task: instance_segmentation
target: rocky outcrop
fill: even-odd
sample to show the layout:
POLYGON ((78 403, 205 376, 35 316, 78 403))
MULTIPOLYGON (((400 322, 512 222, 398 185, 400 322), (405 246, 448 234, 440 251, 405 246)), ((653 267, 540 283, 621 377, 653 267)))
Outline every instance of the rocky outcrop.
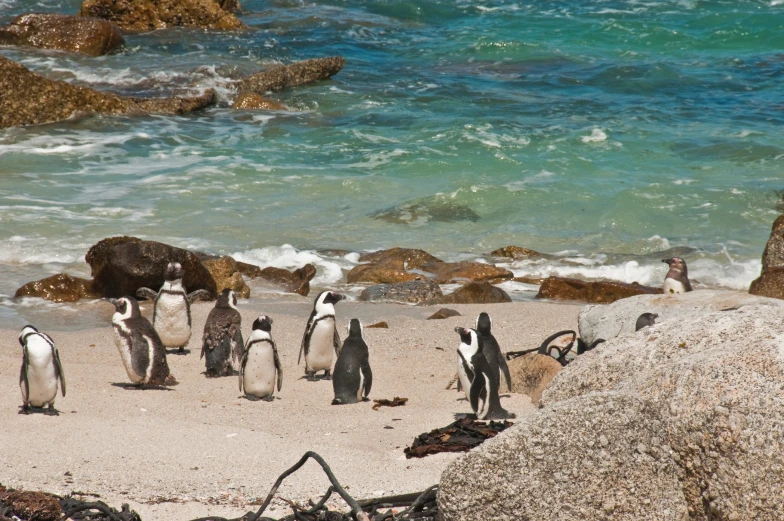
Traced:
POLYGON ((0 45, 28 46, 99 56, 114 52, 124 45, 124 39, 117 24, 104 20, 59 14, 25 14, 16 18, 8 25, 0 28, 0 45))
POLYGON ((489 255, 497 257, 510 258, 515 259, 537 257, 544 255, 534 250, 516 246, 510 246, 512 245, 494 250, 489 255))
POLYGON ((306 264, 306 265, 293 271, 289 271, 281 268, 271 267, 267 267, 261 270, 258 276, 285 289, 286 291, 299 294, 306 297, 310 291, 310 282, 316 274, 316 267, 312 264, 306 264))
POLYGON ((236 86, 238 92, 252 92, 262 95, 267 92, 274 92, 329 78, 338 73, 345 64, 345 58, 334 55, 334 57, 312 59, 275 67, 252 75, 240 81, 236 86))
POLYGON ((216 283, 217 292, 219 293, 225 289, 230 289, 234 291, 237 297, 246 299, 250 297, 250 288, 245 282, 236 260, 229 256, 226 256, 215 259, 208 259, 201 262, 207 269, 216 283))
POLYGON ((511 392, 528 395, 534 405, 538 404, 544 390, 563 368, 557 360, 549 355, 534 353, 516 357, 508 362, 512 385, 511 392))
POLYGON ((436 257, 420 249, 397 248, 394 248, 367 253, 360 256, 359 261, 363 263, 386 265, 399 270, 414 269, 418 269, 427 264, 437 263, 442 261, 436 257))
POLYGON ((0 128, 25 125, 32 125, 55 122, 90 113, 138 115, 151 114, 181 114, 200 109, 213 104, 215 99, 214 91, 209 90, 201 96, 189 98, 176 97, 151 99, 123 97, 69 84, 65 82, 50 80, 30 71, 23 66, 0 55, 0 128))
POLYGON ((437 311, 427 318, 427 320, 435 320, 444 319, 457 316, 462 316, 459 312, 455 310, 447 308, 442 308, 437 311))
POLYGON ((781 397, 784 367, 784 307, 747 305, 737 309, 664 321, 639 332, 615 338, 572 362, 555 377, 543 394, 539 411, 449 466, 442 475, 438 500, 443 521, 478 519, 639 520, 724 521, 784 519, 784 503, 778 500, 784 493, 784 445, 784 401, 781 397))
POLYGON ((33 297, 40 298, 55 302, 75 302, 83 298, 99 298, 103 295, 95 289, 93 285, 93 281, 70 276, 66 274, 57 274, 38 281, 29 282, 17 290, 14 296, 15 298, 26 297, 33 297))
POLYGON ((464 261, 462 262, 450 263, 442 262, 425 264, 419 269, 432 275, 434 281, 442 284, 458 282, 477 281, 497 281, 503 279, 510 279, 514 276, 513 273, 505 269, 491 264, 464 261))
POLYGON ((760 277, 754 280, 751 284, 749 290, 750 294, 780 299, 784 299, 784 215, 780 215, 774 222, 770 236, 762 256, 762 269, 760 277))
POLYGON ((104 19, 115 23, 125 31, 134 32, 143 32, 172 27, 195 27, 214 30, 235 30, 247 27, 231 12, 240 6, 233 0, 224 1, 206 0, 84 0, 79 13, 80 16, 104 19))
POLYGON ((610 340, 620 336, 634 333, 637 319, 642 313, 654 313, 658 315, 657 324, 667 320, 685 321, 699 315, 704 315, 727 309, 739 309, 746 306, 753 305, 784 307, 784 301, 750 295, 739 291, 717 290, 700 290, 681 294, 640 295, 623 299, 609 305, 588 305, 581 310, 578 320, 579 336, 589 345, 598 339, 610 340))
POLYGON ((266 98, 256 93, 250 92, 240 92, 232 104, 232 108, 244 110, 274 110, 285 111, 289 109, 286 106, 277 101, 266 98))
POLYGON ((163 285, 165 268, 169 262, 180 262, 185 272, 183 283, 188 293, 203 288, 210 293, 212 299, 217 298, 217 286, 210 273, 195 254, 189 251, 153 241, 144 241, 134 237, 121 236, 104 239, 89 249, 85 258, 92 270, 94 287, 104 297, 119 297, 136 294, 136 290, 142 287, 157 289, 163 285))
POLYGON ((417 273, 410 273, 387 265, 365 264, 360 264, 351 269, 347 275, 347 281, 349 284, 362 283, 367 283, 387 285, 413 281, 426 278, 424 275, 417 273))
POLYGON ((572 300, 593 303, 611 303, 624 298, 642 294, 662 294, 661 289, 641 285, 635 282, 630 284, 617 281, 586 281, 578 279, 551 276, 543 281, 535 298, 541 298, 557 300, 572 300))
POLYGON ((393 284, 427 278, 423 273, 411 272, 407 270, 420 270, 424 265, 429 264, 441 263, 441 260, 422 250, 401 248, 393 248, 388 250, 381 250, 360 256, 359 261, 365 263, 354 267, 347 275, 347 283, 360 283, 393 284))
POLYGON ((511 302, 511 299, 505 291, 486 282, 472 282, 460 287, 450 294, 423 302, 422 305, 463 304, 483 304, 511 302))
POLYGON ((383 301, 413 303, 418 303, 439 297, 443 295, 439 285, 430 280, 413 280, 415 281, 405 282, 394 284, 382 284, 371 286, 363 290, 359 297, 359 301, 383 301))

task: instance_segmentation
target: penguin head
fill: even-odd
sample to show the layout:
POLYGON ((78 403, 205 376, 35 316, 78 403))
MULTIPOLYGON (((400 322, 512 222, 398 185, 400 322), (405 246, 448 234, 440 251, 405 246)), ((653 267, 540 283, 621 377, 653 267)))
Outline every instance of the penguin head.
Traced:
POLYGON ((319 294, 316 299, 314 304, 314 308, 317 314, 329 314, 334 312, 334 304, 346 298, 344 295, 331 291, 324 291, 319 294))
POLYGON ((271 318, 265 315, 261 315, 253 322, 252 329, 255 330, 261 330, 267 332, 271 332, 271 328, 273 321, 271 318))
POLYGON ((455 330, 460 336, 462 345, 457 348, 468 357, 473 356, 479 349, 479 344, 477 331, 474 329, 460 327, 456 327, 455 330), (468 346, 463 349, 463 345, 468 346))
POLYGON ((165 280, 170 282, 175 280, 182 279, 184 275, 184 271, 180 263, 176 262, 170 262, 167 266, 164 276, 165 280))
POLYGON ((38 333, 38 329, 31 325, 26 325, 21 331, 18 338, 20 344, 23 348, 25 345, 26 339, 29 335, 33 334, 38 333))
POLYGON ((653 326, 655 323, 655 319, 658 318, 658 314, 652 313, 642 313, 638 318, 635 325, 635 332, 646 327, 653 326))
POLYGON ((218 308, 230 308, 237 309, 237 299, 236 295, 232 289, 226 288, 220 294, 217 300, 215 307, 218 308))
POLYGON ((364 328, 360 321, 356 318, 352 318, 347 325, 347 329, 348 337, 363 338, 364 334, 364 328))
POLYGON ((667 263, 671 270, 681 271, 685 276, 687 273, 687 268, 685 260, 679 257, 675 257, 667 259, 663 259, 662 262, 667 263))
POLYGON ((492 320, 486 312, 479 313, 476 323, 476 330, 480 333, 484 335, 491 335, 492 320))
POLYGON ((140 308, 136 299, 129 296, 128 296, 117 299, 110 298, 106 300, 114 305, 117 314, 119 314, 122 319, 135 318, 141 316, 140 308))

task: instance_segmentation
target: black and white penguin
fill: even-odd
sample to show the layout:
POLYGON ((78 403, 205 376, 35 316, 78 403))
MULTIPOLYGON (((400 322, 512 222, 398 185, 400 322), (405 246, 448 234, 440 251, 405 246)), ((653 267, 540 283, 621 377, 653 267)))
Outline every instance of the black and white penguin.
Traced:
POLYGON ((331 373, 333 353, 338 354, 341 346, 335 320, 335 311, 334 304, 346 297, 333 291, 324 291, 319 294, 315 300, 313 309, 306 326, 302 341, 298 362, 299 365, 304 353, 305 363, 305 372, 309 380, 314 380, 316 371, 325 370, 324 379, 331 380, 331 373))
POLYGON ((244 393, 246 398, 255 401, 260 399, 271 402, 274 398, 275 382, 279 392, 282 386, 282 370, 276 345, 272 339, 271 334, 272 319, 266 315, 262 315, 255 320, 252 326, 252 331, 247 341, 241 363, 239 375, 239 390, 244 393))
POLYGON ((22 413, 29 414, 30 406, 38 408, 49 406, 44 414, 55 415, 59 414, 54 407, 59 379, 62 396, 66 396, 66 384, 58 352, 52 339, 48 335, 41 333, 33 326, 27 325, 21 331, 18 338, 23 350, 23 358, 19 382, 23 400, 22 413))
POLYGON ((643 328, 653 326, 655 323, 655 319, 658 318, 658 314, 652 313, 647 313, 647 312, 640 315, 637 320, 635 326, 635 331, 638 331, 643 328))
POLYGON ((492 369, 484 356, 476 329, 458 327, 454 330, 460 335, 461 343, 458 348, 458 375, 467 398, 479 420, 515 418, 513 414, 505 410, 500 404, 498 389, 498 372, 492 369))
POLYGON ((334 394, 333 405, 356 403, 367 400, 372 384, 372 372, 370 367, 368 347, 363 338, 363 327, 358 319, 351 319, 348 326, 348 335, 343 344, 334 367, 333 386, 334 394))
POLYGON ((500 384, 502 371, 508 390, 511 390, 511 375, 505 358, 496 339, 491 333, 492 321, 487 312, 481 312, 477 319, 476 328, 483 353, 490 366, 497 375, 500 384))
POLYGON ((202 352, 200 358, 206 358, 206 369, 205 373, 207 377, 229 376, 233 374, 234 367, 238 367, 243 354, 243 340, 241 328, 241 316, 237 308, 237 298, 233 290, 224 289, 218 298, 215 306, 209 314, 204 326, 202 352))
POLYGON ((179 348, 179 352, 183 352, 191 337, 191 320, 190 305, 196 298, 209 298, 209 292, 205 290, 198 290, 188 294, 181 283, 185 272, 179 262, 169 262, 164 275, 165 282, 158 292, 145 287, 137 289, 136 297, 149 299, 154 301, 153 325, 166 348, 179 348))
POLYGON ((682 258, 676 257, 668 259, 663 259, 662 262, 666 263, 670 266, 668 273, 666 274, 662 288, 665 294, 675 294, 689 292, 693 290, 688 277, 686 262, 682 258))
POLYGON ((140 386, 145 385, 176 385, 176 381, 169 371, 165 349, 157 333, 150 322, 141 315, 138 303, 133 297, 125 297, 118 299, 106 299, 116 307, 112 319, 115 341, 128 376, 132 383, 140 386))

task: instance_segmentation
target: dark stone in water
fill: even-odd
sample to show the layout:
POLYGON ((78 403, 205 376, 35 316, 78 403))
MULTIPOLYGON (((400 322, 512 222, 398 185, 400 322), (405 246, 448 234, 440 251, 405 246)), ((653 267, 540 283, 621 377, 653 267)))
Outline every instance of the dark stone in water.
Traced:
POLYGON ((369 214, 371 218, 382 220, 398 224, 424 224, 430 222, 449 222, 466 221, 477 222, 481 217, 469 207, 464 204, 449 200, 433 199, 413 201, 394 207, 369 214))
POLYGON ((133 32, 143 32, 172 27, 195 27, 214 30, 234 30, 247 28, 232 12, 240 7, 237 0, 84 0, 79 15, 85 17, 93 17, 109 20, 120 26, 123 30, 133 32))
POLYGON ((428 280, 415 280, 413 281, 391 284, 382 284, 368 287, 360 294, 359 301, 387 301, 413 303, 417 303, 442 296, 441 288, 435 282, 428 280))
POLYGON ((345 58, 338 56, 311 59, 277 67, 251 75, 238 83, 236 87, 238 92, 252 92, 262 95, 269 91, 273 92, 329 78, 339 72, 345 64, 345 58))
POLYGON ((70 276, 66 274, 57 274, 38 281, 29 282, 17 290, 14 296, 15 298, 26 297, 35 297, 44 299, 55 302, 75 302, 83 298, 100 298, 102 295, 94 288, 93 281, 70 276))
POLYGON ((100 19, 58 14, 25 14, 14 19, 11 24, 0 28, 0 45, 30 46, 39 48, 50 49, 86 54, 92 56, 101 56, 117 50, 124 44, 124 39, 118 26, 111 22, 100 19))
POLYGON ((390 249, 377 251, 360 255, 359 262, 391 266, 397 270, 412 269, 420 269, 424 265, 442 261, 436 257, 420 249, 412 249, 396 247, 390 249))

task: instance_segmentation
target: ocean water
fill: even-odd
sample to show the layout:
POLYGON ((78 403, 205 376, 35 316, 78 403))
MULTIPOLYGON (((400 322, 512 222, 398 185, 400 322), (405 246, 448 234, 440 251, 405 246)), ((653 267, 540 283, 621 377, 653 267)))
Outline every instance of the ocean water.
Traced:
MULTIPOLYGON (((29 309, 51 305, 9 299, 22 283, 60 272, 90 276, 83 258, 90 245, 107 236, 125 234, 290 269, 315 261, 318 285, 339 285, 358 256, 323 253, 330 248, 355 252, 397 246, 422 248, 447 260, 486 259, 485 253, 509 243, 555 254, 554 258, 508 264, 518 275, 603 277, 658 285, 665 272, 662 256, 677 252, 688 260, 691 275, 703 287, 745 288, 759 273, 761 254, 773 220, 784 208, 784 4, 781 0, 625 1, 400 0, 332 1, 244 1, 242 19, 251 29, 235 34, 176 29, 129 36, 123 53, 95 58, 21 48, 0 48, 0 53, 48 77, 127 95, 155 96, 193 94, 215 87, 221 102, 217 107, 182 117, 92 117, 35 127, 0 130, 0 322, 17 324, 29 309), (346 67, 331 80, 272 94, 291 111, 247 112, 230 109, 236 79, 271 65, 330 55, 346 56, 346 67)), ((76 13, 78 1, 0 0, 0 23, 26 12, 76 13)), ((517 299, 530 297, 535 287, 507 284, 517 299)))

